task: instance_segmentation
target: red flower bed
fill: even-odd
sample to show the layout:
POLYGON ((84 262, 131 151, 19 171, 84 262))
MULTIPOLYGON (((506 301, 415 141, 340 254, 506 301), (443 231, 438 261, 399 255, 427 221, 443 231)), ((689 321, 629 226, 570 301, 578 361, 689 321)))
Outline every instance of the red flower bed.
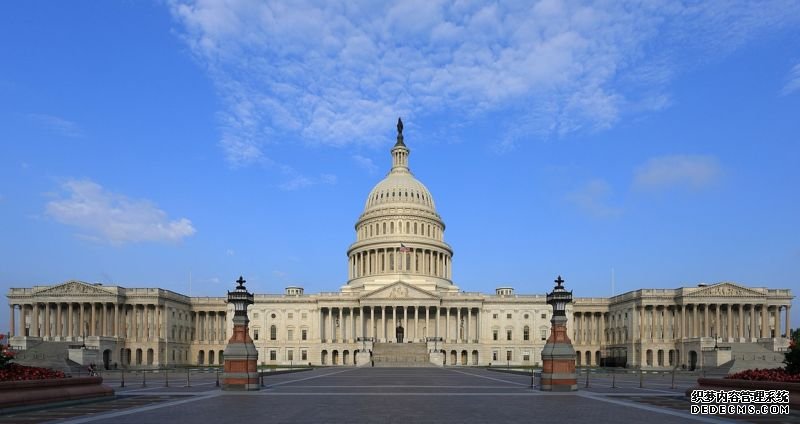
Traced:
POLYGON ((25 366, 13 363, 9 363, 4 368, 0 368, 0 381, 12 381, 33 380, 59 378, 65 378, 65 374, 63 372, 45 368, 25 366))
POLYGON ((800 383, 800 374, 790 374, 785 369, 779 368, 773 369, 761 369, 747 370, 726 376, 725 379, 735 379, 757 381, 766 381, 783 382, 800 383))

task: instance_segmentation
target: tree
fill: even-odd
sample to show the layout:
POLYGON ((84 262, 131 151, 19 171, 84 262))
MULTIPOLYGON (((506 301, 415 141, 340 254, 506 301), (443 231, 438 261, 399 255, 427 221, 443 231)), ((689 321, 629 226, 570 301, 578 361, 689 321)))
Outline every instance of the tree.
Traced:
POLYGON ((800 329, 796 329, 792 332, 792 336, 790 343, 789 350, 785 354, 784 364, 786 365, 786 371, 791 374, 800 374, 800 346, 798 346, 798 341, 800 341, 800 329))

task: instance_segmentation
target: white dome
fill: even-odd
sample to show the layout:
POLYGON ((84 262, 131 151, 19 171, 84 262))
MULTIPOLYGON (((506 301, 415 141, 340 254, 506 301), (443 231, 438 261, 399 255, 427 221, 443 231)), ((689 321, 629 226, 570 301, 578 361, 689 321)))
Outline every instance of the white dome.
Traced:
POLYGON ((388 175, 371 190, 365 202, 364 210, 355 225, 356 240, 348 250, 349 281, 342 289, 346 292, 375 290, 398 281, 402 281, 425 290, 454 292, 459 290, 452 282, 451 262, 453 254, 452 248, 444 241, 445 224, 436 211, 434 200, 430 192, 410 171, 408 165, 409 150, 403 142, 402 123, 398 122, 397 142, 391 150, 392 167, 388 175))
POLYGON ((429 190, 408 171, 402 172, 397 172, 393 169, 388 175, 373 188, 369 195, 365 205, 364 214, 386 207, 390 207, 394 208, 398 207, 427 209, 429 212, 436 213, 435 204, 429 190))

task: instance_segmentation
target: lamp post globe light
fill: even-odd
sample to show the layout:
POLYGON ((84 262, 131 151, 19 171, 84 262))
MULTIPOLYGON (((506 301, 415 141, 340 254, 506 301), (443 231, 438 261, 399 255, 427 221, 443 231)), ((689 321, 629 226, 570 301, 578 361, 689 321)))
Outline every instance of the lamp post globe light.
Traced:
POLYGON ((546 302, 553 307, 553 314, 551 320, 551 333, 542 351, 543 368, 540 387, 541 391, 577 391, 577 379, 575 371, 575 351, 567 334, 567 325, 566 307, 572 300, 572 291, 567 291, 563 286, 564 281, 560 275, 555 281, 556 285, 551 293, 547 293, 546 302))
POLYGON ((232 291, 228 291, 228 303, 234 307, 233 326, 233 333, 224 351, 224 363, 223 390, 260 390, 257 366, 258 352, 249 334, 249 319, 247 315, 247 308, 254 303, 254 295, 248 292, 244 285, 245 281, 241 275, 236 282, 238 286, 232 291))

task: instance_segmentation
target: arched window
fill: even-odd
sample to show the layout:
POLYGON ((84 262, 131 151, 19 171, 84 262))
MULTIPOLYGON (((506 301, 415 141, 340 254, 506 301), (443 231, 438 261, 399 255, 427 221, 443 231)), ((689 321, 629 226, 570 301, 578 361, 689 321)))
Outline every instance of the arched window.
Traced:
POLYGON ((411 257, 410 253, 406 253, 406 271, 410 271, 411 267, 411 257))
POLYGON ((393 253, 389 253, 389 270, 392 271, 394 270, 394 255, 393 253))
POLYGON ((272 325, 270 328, 270 340, 276 340, 277 338, 277 329, 275 325, 272 325))
POLYGON ((394 222, 390 222, 390 233, 394 234, 394 222))
POLYGON ((529 341, 530 339, 530 331, 529 326, 525 326, 523 330, 523 340, 525 341, 529 341))
POLYGON ((407 221, 406 224, 406 228, 405 232, 408 233, 410 233, 410 222, 407 221))
POLYGON ((415 222, 413 226, 413 230, 414 234, 417 234, 417 223, 415 222))

